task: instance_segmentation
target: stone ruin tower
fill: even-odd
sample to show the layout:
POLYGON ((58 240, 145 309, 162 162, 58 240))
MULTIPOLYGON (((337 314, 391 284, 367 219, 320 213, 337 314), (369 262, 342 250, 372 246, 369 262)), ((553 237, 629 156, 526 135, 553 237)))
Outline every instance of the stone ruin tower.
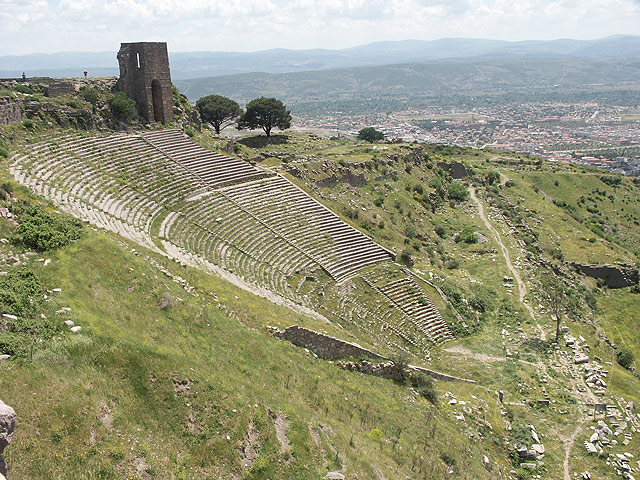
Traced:
POLYGON ((166 42, 139 42, 137 43, 122 43, 117 56, 119 63, 120 75, 117 85, 117 89, 124 92, 129 97, 137 101, 139 113, 149 122, 157 122, 168 123, 173 121, 173 108, 172 89, 167 48, 166 42))

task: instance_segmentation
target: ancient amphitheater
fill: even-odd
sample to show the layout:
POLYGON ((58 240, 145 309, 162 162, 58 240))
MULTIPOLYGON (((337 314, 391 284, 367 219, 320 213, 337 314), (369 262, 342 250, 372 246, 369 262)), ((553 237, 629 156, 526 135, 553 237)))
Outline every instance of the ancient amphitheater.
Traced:
POLYGON ((387 336, 394 336, 426 352, 431 345, 452 337, 451 331, 416 280, 410 273, 394 262, 395 255, 343 221, 339 217, 282 176, 258 169, 246 162, 208 151, 177 130, 161 130, 145 133, 102 136, 85 136, 74 133, 28 146, 10 159, 10 170, 17 181, 58 205, 61 209, 96 226, 110 230, 157 252, 183 262, 202 267, 217 267, 278 296, 310 309, 318 309, 318 298, 334 297, 337 317, 387 336))

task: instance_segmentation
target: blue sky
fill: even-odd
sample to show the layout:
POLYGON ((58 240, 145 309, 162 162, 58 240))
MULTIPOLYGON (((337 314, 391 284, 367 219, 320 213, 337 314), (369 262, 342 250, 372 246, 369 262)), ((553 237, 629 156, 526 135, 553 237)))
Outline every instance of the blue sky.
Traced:
POLYGON ((116 51, 122 41, 167 41, 171 51, 218 50, 251 51, 272 48, 343 48, 381 40, 423 39, 430 40, 446 37, 472 37, 511 40, 568 38, 589 39, 618 34, 640 34, 640 0, 319 0, 0 0, 0 56, 41 52, 74 51, 116 51))

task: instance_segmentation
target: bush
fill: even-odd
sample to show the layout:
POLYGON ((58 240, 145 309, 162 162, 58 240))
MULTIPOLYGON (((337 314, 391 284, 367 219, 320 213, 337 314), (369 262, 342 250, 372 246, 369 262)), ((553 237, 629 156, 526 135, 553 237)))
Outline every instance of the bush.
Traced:
POLYGON ((418 393, 430 402, 435 405, 437 402, 437 398, 438 394, 436 385, 432 377, 423 372, 419 371, 412 372, 410 379, 411 384, 418 392, 418 393))
POLYGON ((377 198, 373 201, 375 202, 373 202, 376 207, 382 207, 384 202, 384 199, 380 197, 377 198))
POLYGON ((34 92, 34 90, 28 86, 26 85, 18 85, 14 87, 14 89, 15 91, 26 94, 33 94, 34 92))
POLYGON ((629 349, 625 348, 621 348, 616 351, 616 357, 617 363, 621 366, 626 369, 630 369, 635 359, 633 353, 629 349))
POLYGON ((94 106, 97 104, 99 97, 99 93, 97 89, 90 87, 84 86, 80 88, 80 95, 84 100, 88 102, 94 106))
POLYGON ((414 261, 411 252, 409 249, 405 249, 401 252, 400 257, 400 261, 404 264, 409 267, 413 267, 414 261))
POLYGON ((11 211, 17 216, 18 226, 12 234, 11 242, 23 245, 28 248, 40 251, 44 251, 64 246, 81 237, 82 225, 78 220, 48 213, 38 206, 24 201, 18 201, 10 206, 11 211))
POLYGON ((134 115, 134 110, 136 106, 136 102, 128 97, 124 92, 117 92, 108 102, 110 109, 115 118, 122 120, 131 120, 134 115))
POLYGON ((195 133, 192 129, 188 128, 185 130, 185 134, 191 138, 193 138, 195 134, 195 133))
POLYGON ((22 124, 25 128, 29 129, 33 128, 34 124, 34 122, 33 121, 29 119, 24 119, 26 120, 23 120, 22 124))
POLYGON ((0 157, 7 158, 9 153, 7 149, 5 147, 1 146, 0 147, 0 157))
POLYGON ((461 201, 465 201, 468 197, 468 191, 466 187, 461 183, 455 181, 450 184, 447 192, 449 198, 454 200, 461 201))
POLYGON ((465 227, 461 233, 455 238, 457 243, 463 242, 469 244, 474 244, 478 242, 478 236, 472 227, 465 227))

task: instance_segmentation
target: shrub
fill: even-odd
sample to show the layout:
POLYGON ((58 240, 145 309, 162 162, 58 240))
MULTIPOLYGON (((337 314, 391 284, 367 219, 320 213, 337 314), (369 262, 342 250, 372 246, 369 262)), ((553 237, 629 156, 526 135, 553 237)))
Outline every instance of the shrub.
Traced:
POLYGON ((445 263, 445 267, 450 270, 454 270, 459 268, 460 264, 460 262, 456 259, 450 259, 445 263))
POLYGON ((422 184, 416 184, 413 188, 414 191, 420 195, 422 195, 424 192, 424 188, 422 184))
POLYGON ((461 201, 465 201, 468 197, 468 191, 466 187, 461 183, 455 181, 450 184, 447 192, 450 199, 461 201))
POLYGON ((0 157, 7 158, 8 156, 8 150, 4 147, 0 145, 0 157))
POLYGON ((24 201, 19 201, 11 205, 11 209, 18 219, 18 226, 12 234, 12 242, 40 251, 44 251, 61 247, 80 237, 82 229, 82 225, 78 220, 48 213, 38 206, 24 201))
POLYGON ((404 264, 409 267, 412 267, 414 263, 413 256, 412 258, 411 250, 407 249, 405 249, 401 252, 400 257, 400 261, 404 264))
POLYGON ((193 138, 195 134, 195 133, 192 129, 188 128, 185 130, 185 134, 191 138, 193 138))
POLYGON ((26 85, 16 85, 14 88, 15 91, 26 94, 33 94, 34 92, 34 90, 28 86, 26 85))
POLYGON ((621 348, 616 351, 616 359, 619 365, 626 369, 630 369, 635 359, 633 353, 629 349, 625 348, 621 348))
POLYGON ((376 207, 382 207, 384 202, 384 199, 380 197, 377 198, 373 201, 375 202, 373 202, 376 207))
POLYGON ((29 119, 24 119, 22 123, 25 128, 29 129, 33 128, 34 124, 34 122, 33 121, 29 119))
POLYGON ((136 106, 136 102, 128 97, 124 92, 117 92, 109 101, 109 106, 111 111, 115 118, 122 120, 131 120, 134 115, 134 110, 136 106))
POLYGON ((474 244, 478 242, 478 236, 472 227, 465 227, 461 233, 455 238, 457 243, 463 242, 469 244, 474 244))
POLYGON ((82 108, 82 104, 75 100, 71 100, 67 102, 67 106, 68 106, 75 109, 80 109, 82 108))
POLYGON ((97 89, 88 86, 84 86, 80 88, 80 96, 86 101, 90 103, 94 106, 97 104, 99 97, 99 93, 97 89))
POLYGON ((419 371, 414 371, 410 377, 411 384, 418 392, 422 396, 430 402, 435 405, 437 402, 437 388, 435 383, 432 377, 423 372, 419 371))

